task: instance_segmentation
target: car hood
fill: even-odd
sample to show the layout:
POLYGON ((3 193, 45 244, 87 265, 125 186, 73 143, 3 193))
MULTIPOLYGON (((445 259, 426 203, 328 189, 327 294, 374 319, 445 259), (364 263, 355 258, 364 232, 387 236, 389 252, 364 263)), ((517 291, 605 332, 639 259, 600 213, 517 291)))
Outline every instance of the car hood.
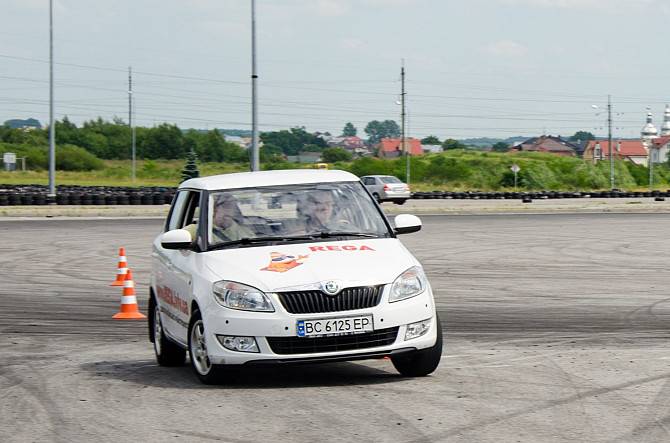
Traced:
POLYGON ((342 287, 364 286, 390 283, 405 270, 419 264, 409 251, 395 238, 306 243, 230 249, 207 252, 206 266, 219 280, 231 280, 253 286, 265 292, 274 292, 303 289, 318 289, 325 281, 336 281, 342 287))

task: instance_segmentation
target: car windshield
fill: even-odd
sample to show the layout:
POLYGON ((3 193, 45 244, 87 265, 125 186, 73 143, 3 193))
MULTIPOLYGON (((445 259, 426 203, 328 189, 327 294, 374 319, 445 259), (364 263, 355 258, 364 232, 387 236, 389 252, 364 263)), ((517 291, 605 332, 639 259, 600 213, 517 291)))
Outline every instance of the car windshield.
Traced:
POLYGON ((381 181, 384 183, 392 184, 395 183, 402 183, 399 179, 393 176, 383 176, 385 177, 380 177, 381 181))
POLYGON ((319 238, 346 237, 389 237, 390 234, 382 216, 361 184, 356 182, 305 184, 216 191, 210 192, 208 206, 208 242, 210 249, 235 244, 257 244, 268 242, 312 241, 319 238))

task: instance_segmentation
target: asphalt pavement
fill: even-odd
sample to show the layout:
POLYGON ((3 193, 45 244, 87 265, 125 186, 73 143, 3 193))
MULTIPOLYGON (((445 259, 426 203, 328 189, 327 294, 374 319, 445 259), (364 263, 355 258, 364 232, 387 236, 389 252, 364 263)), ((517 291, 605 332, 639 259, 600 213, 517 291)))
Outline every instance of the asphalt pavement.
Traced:
POLYGON ((187 367, 163 368, 156 365, 144 322, 117 322, 110 319, 117 310, 121 291, 107 286, 114 279, 118 246, 125 246, 136 279, 141 309, 146 313, 151 241, 161 228, 160 219, 0 220, 0 347, 0 432, 3 441, 233 441, 300 441, 617 442, 654 442, 670 440, 670 373, 668 268, 670 244, 670 213, 423 216, 424 230, 401 238, 425 266, 434 289, 446 339, 442 364, 432 376, 418 379, 401 378, 387 360, 294 367, 275 367, 250 370, 226 384, 212 387, 200 385, 187 367))

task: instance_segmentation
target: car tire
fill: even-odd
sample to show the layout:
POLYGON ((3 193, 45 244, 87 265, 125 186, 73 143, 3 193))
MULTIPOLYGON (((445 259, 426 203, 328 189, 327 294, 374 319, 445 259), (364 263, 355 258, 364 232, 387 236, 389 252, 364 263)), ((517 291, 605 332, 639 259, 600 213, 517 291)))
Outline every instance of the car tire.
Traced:
POLYGON ((391 361, 398 372, 402 375, 408 377, 422 377, 431 374, 438 367, 442 353, 443 342, 441 322, 438 315, 436 314, 437 337, 436 342, 432 347, 416 351, 406 354, 391 357, 391 361))
POLYGON ((405 199, 401 199, 399 200, 395 200, 394 203, 398 205, 403 205, 406 201, 405 199))
POLYGON ((221 365, 212 364, 209 359, 205 342, 205 334, 204 325, 200 311, 196 309, 192 313, 191 319, 188 330, 188 350, 191 367, 200 381, 205 384, 218 384, 221 379, 221 365))
POLYGON ((150 300, 150 308, 149 323, 150 339, 153 344, 156 359, 159 365, 168 367, 181 366, 185 363, 186 353, 185 349, 173 342, 166 336, 162 326, 162 322, 160 318, 160 309, 153 296, 150 300))
POLYGON ((382 203, 382 199, 381 201, 380 197, 378 193, 374 193, 372 194, 375 199, 378 203, 382 203))

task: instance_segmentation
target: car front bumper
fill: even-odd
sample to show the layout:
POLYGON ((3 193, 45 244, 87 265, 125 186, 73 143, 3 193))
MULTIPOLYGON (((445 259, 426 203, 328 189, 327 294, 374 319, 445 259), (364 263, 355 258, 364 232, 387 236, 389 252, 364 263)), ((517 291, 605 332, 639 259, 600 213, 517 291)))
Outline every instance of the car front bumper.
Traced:
POLYGON ((416 297, 392 303, 387 302, 390 285, 387 286, 379 304, 374 308, 326 313, 292 314, 285 311, 275 294, 270 294, 276 310, 274 313, 266 313, 239 311, 224 308, 207 310, 204 318, 208 353, 211 363, 231 365, 274 363, 292 363, 351 360, 374 358, 431 347, 435 344, 437 336, 437 326, 432 292, 430 288, 416 297), (371 314, 373 318, 374 331, 379 333, 397 328, 395 340, 391 339, 384 345, 328 352, 288 353, 275 353, 267 338, 285 339, 289 341, 304 340, 319 340, 319 338, 297 337, 297 320, 340 318, 367 314, 371 314), (217 340, 217 335, 254 337, 257 343, 259 352, 240 352, 227 349, 217 340), (406 325, 431 318, 430 329, 422 336, 405 341, 406 325))

